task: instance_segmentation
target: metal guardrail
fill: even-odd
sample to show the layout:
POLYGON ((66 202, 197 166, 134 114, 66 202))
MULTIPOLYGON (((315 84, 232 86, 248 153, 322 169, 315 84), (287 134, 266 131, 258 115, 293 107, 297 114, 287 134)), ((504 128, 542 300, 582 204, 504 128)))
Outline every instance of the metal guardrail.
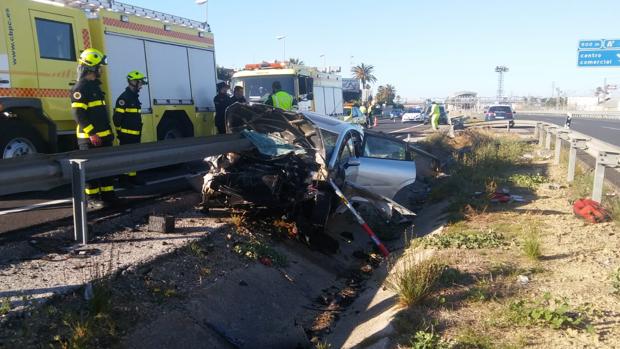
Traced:
MULTIPOLYGON (((596 159, 592 196, 593 201, 601 202, 603 194, 603 186, 605 178, 605 172, 608 168, 620 172, 620 147, 608 143, 584 134, 568 129, 563 128, 551 123, 525 120, 514 120, 515 126, 520 125, 534 127, 539 146, 544 146, 546 150, 551 150, 552 146, 552 139, 555 138, 554 149, 554 164, 559 165, 562 154, 563 144, 564 141, 568 142, 570 147, 569 152, 567 176, 567 180, 569 183, 574 181, 576 164, 577 152, 579 150, 583 151, 596 159)), ((506 121, 492 121, 488 122, 482 122, 470 125, 464 125, 467 127, 484 127, 495 126, 506 127, 509 132, 511 128, 510 123, 506 121)))
POLYGON ((557 115, 561 115, 565 117, 566 115, 570 114, 572 118, 586 118, 605 119, 609 119, 616 120, 620 119, 620 111, 589 111, 567 110, 531 110, 533 111, 526 110, 522 110, 518 112, 526 115, 539 115, 544 116, 557 115))
POLYGON ((138 171, 200 160, 210 156, 251 149, 253 144, 239 134, 230 134, 206 137, 177 139, 143 144, 136 144, 79 151, 49 155, 41 155, 0 161, 0 195, 14 194, 30 191, 48 190, 63 185, 72 184, 74 226, 75 224, 75 240, 81 239, 83 244, 88 243, 88 234, 85 189, 85 180, 117 175, 133 171, 138 171))

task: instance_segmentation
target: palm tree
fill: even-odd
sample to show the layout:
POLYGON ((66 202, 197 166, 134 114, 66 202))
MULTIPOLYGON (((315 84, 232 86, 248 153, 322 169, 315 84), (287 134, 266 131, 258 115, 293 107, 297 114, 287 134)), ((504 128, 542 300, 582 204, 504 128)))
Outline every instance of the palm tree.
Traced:
POLYGON ((362 62, 360 65, 352 67, 351 71, 356 79, 360 80, 362 84, 362 89, 366 88, 366 83, 373 83, 377 81, 377 78, 373 75, 374 67, 373 65, 366 65, 362 62))
POLYGON ((299 58, 290 58, 289 61, 289 63, 297 65, 302 65, 304 64, 303 60, 302 60, 299 58))

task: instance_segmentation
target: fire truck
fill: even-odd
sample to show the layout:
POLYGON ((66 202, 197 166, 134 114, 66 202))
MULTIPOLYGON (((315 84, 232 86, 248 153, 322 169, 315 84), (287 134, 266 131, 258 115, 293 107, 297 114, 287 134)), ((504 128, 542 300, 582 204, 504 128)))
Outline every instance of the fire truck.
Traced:
POLYGON ((327 69, 321 72, 316 68, 284 62, 265 62, 256 64, 248 64, 232 76, 232 86, 243 86, 246 99, 251 103, 264 103, 272 92, 272 85, 273 81, 279 81, 283 90, 292 95, 297 102, 297 109, 301 111, 313 111, 324 115, 337 116, 343 115, 343 102, 342 79, 338 74, 337 69, 327 69))
POLYGON ((144 86, 140 94, 143 127, 142 143, 172 138, 215 134, 213 97, 215 96, 216 74, 213 37, 208 24, 110 0, 2 0, 0 4, 0 122, 0 157, 9 158, 39 152, 59 152, 74 149, 76 141, 75 134, 76 125, 72 117, 70 107, 70 89, 76 82, 77 59, 82 50, 93 47, 107 54, 109 65, 104 67, 101 79, 111 116, 116 98, 122 93, 127 85, 126 74, 135 69, 148 75, 149 84, 144 86))

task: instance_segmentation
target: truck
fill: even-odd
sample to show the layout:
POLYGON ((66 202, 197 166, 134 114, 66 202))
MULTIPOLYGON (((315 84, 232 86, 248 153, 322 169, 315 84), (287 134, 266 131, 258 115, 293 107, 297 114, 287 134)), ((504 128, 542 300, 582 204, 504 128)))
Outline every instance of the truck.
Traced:
POLYGON ((70 90, 76 82, 77 59, 82 51, 88 48, 97 48, 107 55, 109 63, 102 71, 102 86, 111 117, 116 99, 127 86, 126 74, 135 69, 147 74, 149 81, 140 94, 143 127, 141 141, 148 142, 172 138, 210 135, 215 133, 213 97, 216 93, 216 71, 213 35, 210 31, 208 24, 111 0, 2 0, 0 7, 0 127, 0 156, 4 159, 36 153, 51 153, 76 149, 76 124, 71 114, 70 103, 70 90))
POLYGON ((285 62, 276 62, 265 62, 254 64, 246 64, 244 68, 234 73, 231 82, 233 86, 242 86, 247 100, 251 103, 264 103, 272 91, 272 85, 273 81, 279 81, 283 89, 294 97, 299 111, 311 111, 325 115, 334 116, 343 116, 343 94, 342 79, 334 68, 321 71, 317 68, 285 62))

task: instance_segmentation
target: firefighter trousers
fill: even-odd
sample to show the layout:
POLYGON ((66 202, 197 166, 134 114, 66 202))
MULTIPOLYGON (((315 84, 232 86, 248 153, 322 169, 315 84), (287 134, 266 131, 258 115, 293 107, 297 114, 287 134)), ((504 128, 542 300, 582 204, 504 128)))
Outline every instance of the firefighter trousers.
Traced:
MULTIPOLYGON (((120 146, 121 145, 132 144, 140 143, 141 141, 141 137, 138 133, 138 135, 123 133, 119 133, 118 137, 120 146)), ((137 176, 137 172, 133 171, 125 174, 130 177, 134 177, 137 176)))
MULTIPOLYGON (((115 196, 114 191, 114 177, 104 177, 106 178, 101 178, 87 181, 85 191, 88 197, 100 197, 104 200, 107 198, 111 198, 115 196)), ((91 149, 96 147, 92 145, 88 139, 78 139, 78 146, 80 150, 86 150, 91 149)), ((112 140, 102 141, 102 145, 99 147, 108 147, 113 145, 112 140)))

